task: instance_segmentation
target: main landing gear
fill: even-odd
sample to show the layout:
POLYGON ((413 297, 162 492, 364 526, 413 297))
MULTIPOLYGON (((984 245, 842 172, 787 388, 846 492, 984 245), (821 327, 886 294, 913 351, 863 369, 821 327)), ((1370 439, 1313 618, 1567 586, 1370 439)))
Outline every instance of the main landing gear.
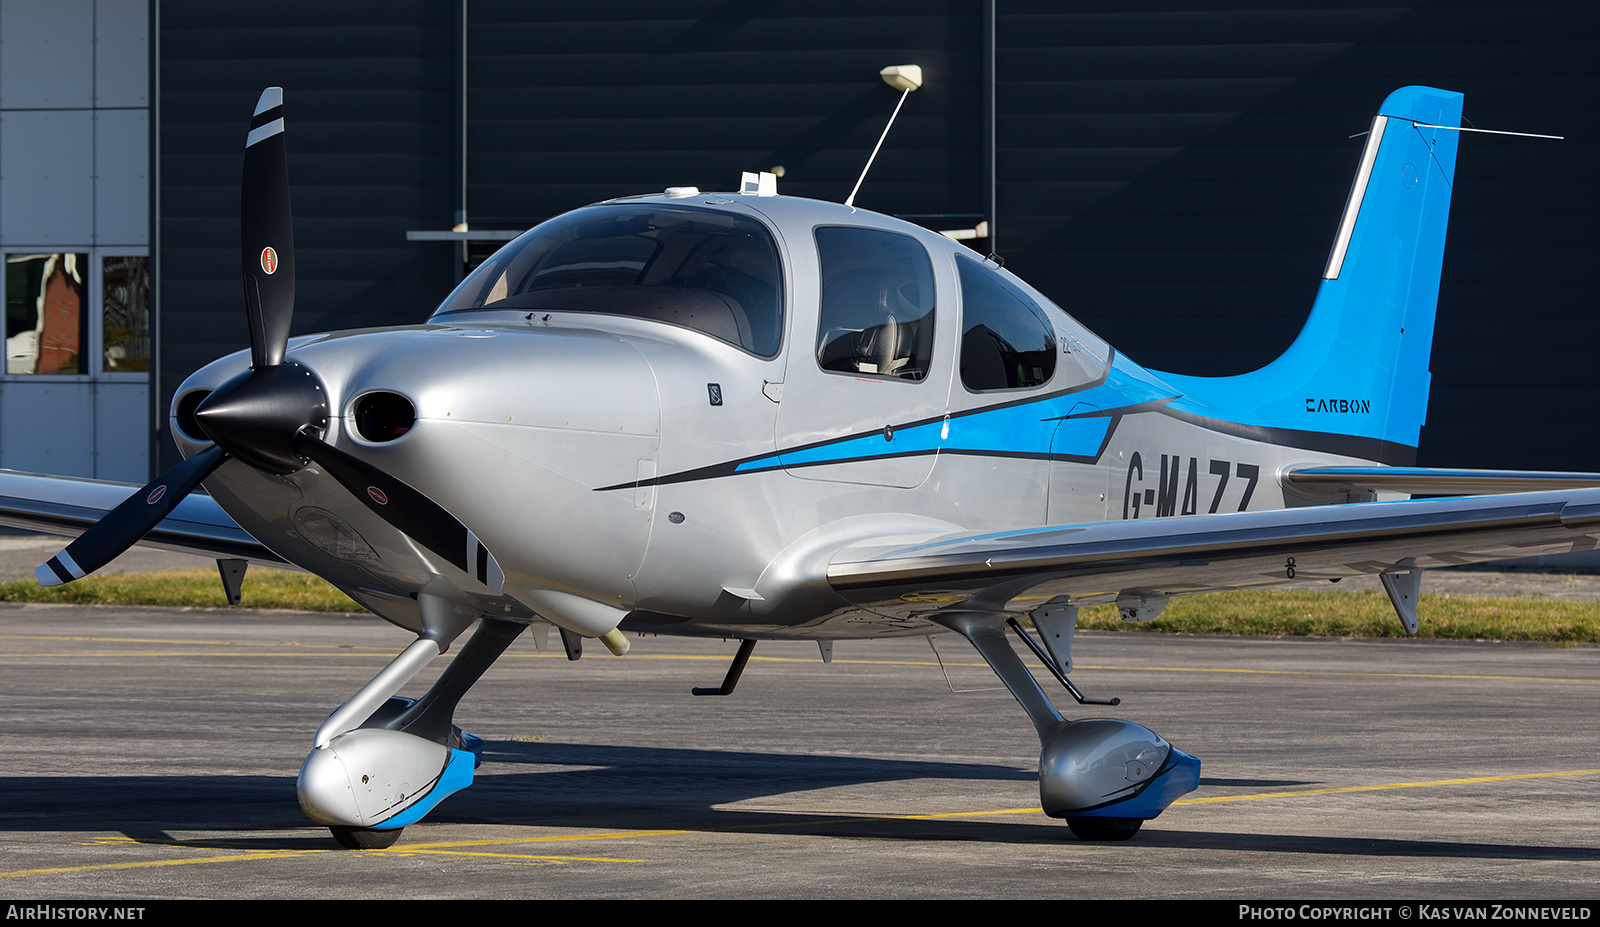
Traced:
POLYGON ((1076 622, 1076 606, 1037 609, 1032 616, 1045 644, 1043 648, 1012 618, 1005 614, 969 611, 942 613, 936 620, 967 638, 1027 712, 1042 742, 1039 763, 1040 798, 1046 815, 1064 819, 1078 838, 1093 841, 1127 840, 1137 833, 1144 821, 1156 817, 1178 797, 1197 788, 1201 763, 1139 724, 1115 719, 1066 720, 1058 713, 1005 636, 1008 626, 1032 649, 1079 703, 1117 705, 1118 699, 1094 699, 1083 696, 1064 674, 1070 667, 1070 642, 1076 622))
MULTIPOLYGON (((323 723, 298 778, 298 795, 302 808, 314 822, 328 826, 339 845, 352 849, 382 849, 395 844, 403 827, 422 818, 449 795, 470 785, 481 758, 482 740, 453 726, 453 713, 460 700, 527 625, 483 616, 474 634, 429 691, 415 702, 392 695, 442 651, 437 636, 423 635, 323 723)), ((423 601, 425 611, 448 612, 450 605, 423 601)), ((443 624, 459 627, 471 620, 458 613, 443 624)))

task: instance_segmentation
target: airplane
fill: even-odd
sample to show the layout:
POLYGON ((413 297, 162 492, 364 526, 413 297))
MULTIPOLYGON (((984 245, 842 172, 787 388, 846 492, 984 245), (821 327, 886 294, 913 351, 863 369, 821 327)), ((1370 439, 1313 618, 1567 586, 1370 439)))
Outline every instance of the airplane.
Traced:
POLYGON ((533 227, 469 274, 425 323, 293 337, 294 263, 281 88, 262 93, 247 134, 242 185, 242 256, 250 348, 200 368, 175 393, 169 420, 184 461, 145 487, 0 473, 0 521, 79 537, 37 571, 45 586, 83 578, 138 541, 217 556, 234 602, 245 562, 289 564, 320 576, 416 639, 318 728, 296 786, 304 812, 348 848, 382 848, 472 779, 483 743, 453 724, 454 707, 517 636, 555 626, 571 659, 593 638, 620 656, 635 632, 733 638, 741 643, 721 685, 695 694, 729 695, 758 640, 841 640, 954 633, 968 640, 1015 697, 1038 734, 1041 807, 1084 840, 1125 840, 1199 782, 1200 762, 1134 721, 1063 715, 1010 641, 1014 636, 1077 703, 1113 706, 1073 685, 1071 646, 1080 607, 1112 602, 1126 621, 1152 620, 1174 596, 1376 574, 1408 631, 1415 633, 1421 570, 1494 559, 1592 549, 1600 539, 1600 474, 1425 469, 1413 466, 1430 388, 1428 366, 1462 114, 1462 94, 1414 85, 1390 93, 1375 115, 1305 328, 1278 360, 1242 376, 1200 377, 1145 370, 990 258, 925 228, 848 205, 777 195, 771 175, 747 175, 737 193, 680 187, 588 205, 533 227), (410 678, 475 627, 440 679, 418 700, 395 696, 410 678))

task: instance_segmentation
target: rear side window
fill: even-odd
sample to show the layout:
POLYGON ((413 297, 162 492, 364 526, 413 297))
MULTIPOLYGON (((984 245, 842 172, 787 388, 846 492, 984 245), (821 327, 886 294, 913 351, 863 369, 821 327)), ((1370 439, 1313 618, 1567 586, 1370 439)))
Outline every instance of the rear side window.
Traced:
POLYGON ((1053 374, 1056 358, 1053 330, 1041 308, 1016 286, 988 268, 972 260, 960 259, 957 263, 962 296, 963 332, 960 353, 960 372, 963 384, 970 390, 979 391, 1033 387, 1047 382, 1053 374))
POLYGON ((821 227, 815 231, 821 274, 821 306, 816 358, 822 369, 850 374, 920 381, 926 377, 931 361, 934 326, 935 289, 930 259, 925 248, 910 236, 873 229, 849 227, 821 227))

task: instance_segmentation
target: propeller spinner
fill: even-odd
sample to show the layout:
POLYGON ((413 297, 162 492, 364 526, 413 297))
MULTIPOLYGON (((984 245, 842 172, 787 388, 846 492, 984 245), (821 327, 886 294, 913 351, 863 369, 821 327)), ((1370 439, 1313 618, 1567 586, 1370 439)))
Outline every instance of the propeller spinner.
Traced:
POLYGON ((258 101, 246 141, 241 202, 243 284, 251 350, 251 369, 222 384, 197 406, 193 416, 215 444, 178 465, 123 502, 35 572, 44 587, 62 584, 95 572, 144 537, 223 462, 231 458, 278 476, 293 473, 314 462, 388 523, 497 593, 503 587, 503 572, 492 554, 465 525, 419 490, 322 440, 329 412, 325 387, 312 370, 285 358, 294 305, 294 255, 281 88, 266 88, 258 101))

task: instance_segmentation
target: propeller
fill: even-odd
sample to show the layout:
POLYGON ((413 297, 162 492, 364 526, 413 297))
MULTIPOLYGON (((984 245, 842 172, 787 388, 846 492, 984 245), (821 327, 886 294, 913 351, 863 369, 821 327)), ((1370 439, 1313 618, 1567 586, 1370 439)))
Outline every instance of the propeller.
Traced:
POLYGON ((224 461, 232 458, 269 473, 287 476, 313 461, 386 522, 499 594, 504 574, 492 554, 462 522, 419 490, 322 440, 329 414, 325 388, 314 372, 285 356, 294 307, 294 255, 281 88, 271 87, 261 93, 246 140, 241 197, 241 240, 245 305, 251 348, 251 369, 220 385, 195 408, 194 418, 215 444, 172 468, 122 503, 35 572, 41 586, 59 585, 95 572, 140 540, 224 461))

